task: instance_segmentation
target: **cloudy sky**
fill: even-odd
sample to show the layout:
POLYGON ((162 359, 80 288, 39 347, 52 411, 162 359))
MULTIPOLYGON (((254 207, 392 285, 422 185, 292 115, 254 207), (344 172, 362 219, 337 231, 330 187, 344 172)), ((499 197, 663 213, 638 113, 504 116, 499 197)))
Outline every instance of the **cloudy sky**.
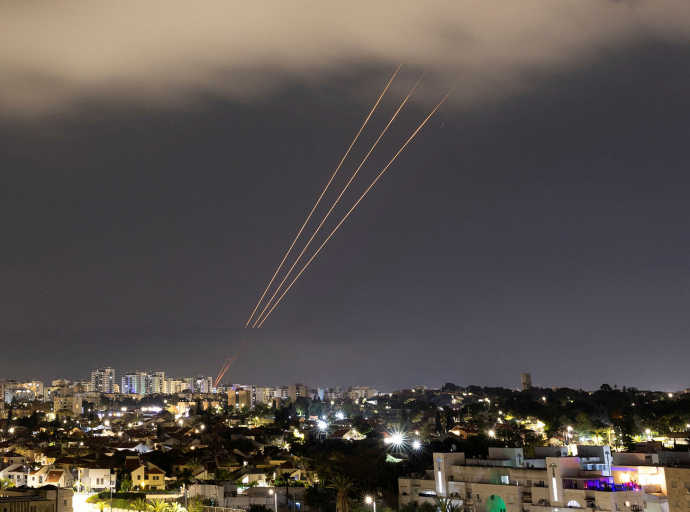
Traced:
POLYGON ((689 335, 690 107, 690 3, 656 1, 470 2, 212 3, 4 2, 0 8, 0 378, 85 378, 94 367, 114 365, 119 375, 130 370, 162 370, 172 375, 217 374, 223 361, 240 347, 246 320, 294 236, 379 95, 401 61, 405 62, 324 200, 331 203, 420 75, 427 73, 324 227, 327 234, 435 105, 460 78, 459 86, 352 214, 252 339, 225 378, 229 382, 276 384, 301 381, 314 386, 369 384, 384 389, 445 383, 518 386, 520 371, 531 370, 536 385, 593 388, 603 383, 674 390, 684 388, 689 335))

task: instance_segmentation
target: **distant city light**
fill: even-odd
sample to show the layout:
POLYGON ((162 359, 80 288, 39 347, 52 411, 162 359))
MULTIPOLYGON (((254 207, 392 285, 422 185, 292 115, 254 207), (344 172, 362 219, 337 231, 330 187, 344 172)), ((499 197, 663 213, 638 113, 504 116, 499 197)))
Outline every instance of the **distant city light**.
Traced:
POLYGON ((336 414, 336 418, 339 420, 343 420, 345 417, 344 413, 342 411, 338 411, 336 414))
POLYGON ((488 436, 493 438, 494 436, 495 438, 496 434, 494 430, 492 429, 488 431, 488 436))
POLYGON ((412 446, 414 450, 418 450, 420 449, 422 445, 420 441, 418 440, 414 440, 412 444, 412 446))
POLYGON ((324 431, 328 429, 328 424, 327 422, 323 420, 319 420, 317 423, 317 427, 320 431, 324 431))

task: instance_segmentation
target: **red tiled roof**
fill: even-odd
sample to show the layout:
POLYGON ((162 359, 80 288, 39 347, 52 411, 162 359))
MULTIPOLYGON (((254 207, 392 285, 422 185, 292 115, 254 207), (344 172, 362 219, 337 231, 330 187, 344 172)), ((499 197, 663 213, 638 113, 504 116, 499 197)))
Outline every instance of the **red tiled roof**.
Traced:
POLYGON ((48 483, 58 483, 60 480, 64 472, 62 471, 52 470, 48 472, 47 484, 48 483))

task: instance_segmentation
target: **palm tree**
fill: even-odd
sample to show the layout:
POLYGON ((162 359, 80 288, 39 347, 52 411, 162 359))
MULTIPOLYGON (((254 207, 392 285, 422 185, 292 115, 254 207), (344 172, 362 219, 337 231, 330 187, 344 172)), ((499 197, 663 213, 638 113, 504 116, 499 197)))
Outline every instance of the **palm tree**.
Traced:
POLYGON ((166 501, 159 499, 153 499, 148 506, 147 510, 151 512, 166 512, 170 505, 166 501))
POLYGON ((0 490, 4 490, 9 489, 15 487, 15 484, 11 479, 7 478, 0 478, 0 490))
POLYGON ((223 458, 222 461, 222 465, 225 466, 230 467, 239 466, 240 464, 237 458, 234 454, 229 454, 223 458))
POLYGON ((132 486, 132 481, 133 480, 126 478, 121 481, 121 491, 124 492, 128 492, 131 490, 132 486))
POLYGON ((106 509, 107 505, 106 501, 101 500, 94 503, 94 508, 98 509, 101 512, 102 512, 106 509))
POLYGON ((143 512, 147 510, 148 506, 148 505, 147 501, 143 498, 137 498, 137 499, 131 502, 131 507, 135 510, 139 512, 143 512))
POLYGON ((29 454, 29 450, 25 445, 21 445, 17 447, 14 450, 16 453, 22 456, 26 456, 29 454))
POLYGON ((457 505, 452 503, 452 499, 448 498, 443 498, 435 497, 436 506, 437 512, 457 512, 461 508, 457 505))
POLYGON ((180 503, 176 502, 173 502, 169 504, 168 508, 168 512, 186 512, 186 508, 182 507, 180 503))
POLYGON ((351 512, 352 508, 352 501, 348 495, 350 491, 354 486, 353 482, 348 477, 341 475, 337 475, 331 480, 331 483, 326 487, 337 491, 336 506, 336 512, 351 512))
POLYGON ((203 463, 203 462, 200 458, 196 457, 192 457, 188 459, 187 466, 191 467, 193 471, 197 470, 198 468, 202 467, 203 463))

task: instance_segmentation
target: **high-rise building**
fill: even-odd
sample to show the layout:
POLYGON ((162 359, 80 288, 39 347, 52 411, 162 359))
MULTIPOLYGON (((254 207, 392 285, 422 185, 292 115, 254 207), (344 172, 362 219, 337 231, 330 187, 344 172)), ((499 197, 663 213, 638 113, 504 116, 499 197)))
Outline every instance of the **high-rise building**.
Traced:
POLYGON ((122 378, 122 385, 121 389, 124 394, 134 394, 143 395, 152 393, 152 377, 149 373, 136 370, 136 371, 126 373, 122 378))
POLYGON ((232 389, 228 390, 228 406, 233 407, 239 410, 246 408, 251 409, 253 404, 252 403, 252 391, 251 386, 250 388, 240 389, 242 388, 232 389))
POLYGON ((159 394, 164 393, 165 374, 166 373, 162 372, 155 371, 151 373, 151 394, 159 394))
POLYGON ((110 367, 105 367, 100 369, 93 371, 91 375, 91 391, 99 393, 111 393, 115 392, 115 370, 110 367))
POLYGON ((522 390, 524 391, 528 390, 532 388, 531 378, 531 374, 529 373, 522 373, 521 376, 521 380, 522 390))
POLYGON ((289 398, 294 401, 299 397, 306 397, 308 394, 308 387, 298 382, 297 384, 289 386, 288 393, 289 398))
POLYGON ((212 377, 197 376, 193 380, 193 384, 191 388, 192 392, 197 393, 213 393, 213 381, 212 377))

